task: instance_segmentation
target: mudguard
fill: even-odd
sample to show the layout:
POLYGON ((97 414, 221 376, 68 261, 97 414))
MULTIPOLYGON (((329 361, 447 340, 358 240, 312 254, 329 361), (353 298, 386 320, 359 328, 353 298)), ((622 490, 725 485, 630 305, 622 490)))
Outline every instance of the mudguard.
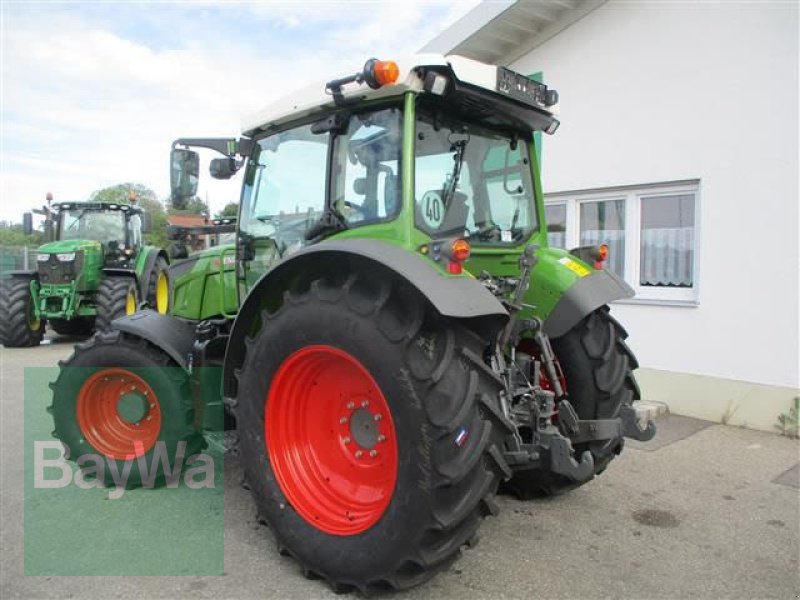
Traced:
POLYGON ((613 301, 633 297, 635 292, 626 282, 609 270, 604 269, 591 272, 588 276, 578 278, 573 285, 564 291, 559 301, 544 322, 544 332, 551 338, 558 338, 571 329, 585 317, 598 308, 613 301))
POLYGON ((12 271, 7 271, 2 274, 2 278, 9 278, 32 279, 36 279, 38 276, 38 272, 31 270, 10 270, 12 271))
POLYGON ((194 343, 196 323, 167 315, 160 314, 153 310, 147 309, 131 315, 118 318, 112 322, 114 329, 139 336, 161 349, 187 371, 191 370, 191 365, 189 361, 194 343))
POLYGON ((477 280, 465 277, 447 278, 428 259, 397 246, 373 239, 327 240, 300 250, 263 275, 250 291, 242 304, 232 329, 225 358, 224 377, 224 392, 227 397, 235 397, 235 372, 243 363, 245 351, 245 338, 250 334, 262 310, 268 307, 274 308, 280 304, 284 291, 289 289, 299 273, 307 277, 312 273, 324 274, 354 268, 368 272, 387 271, 391 276, 400 278, 418 290, 442 316, 470 320, 475 329, 488 337, 496 334, 510 316, 501 303, 477 280))

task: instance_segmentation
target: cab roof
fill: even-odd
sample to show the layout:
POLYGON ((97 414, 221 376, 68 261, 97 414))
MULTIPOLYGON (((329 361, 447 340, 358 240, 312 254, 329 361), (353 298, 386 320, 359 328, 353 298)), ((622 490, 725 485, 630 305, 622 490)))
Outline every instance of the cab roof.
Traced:
MULTIPOLYGON (((338 103, 360 102, 401 96, 408 91, 424 93, 424 71, 431 70, 448 73, 457 82, 505 100, 509 98, 497 92, 499 70, 504 68, 456 55, 416 54, 395 60, 399 69, 399 75, 395 83, 373 89, 362 83, 352 83, 342 87, 338 103)), ((284 124, 329 111, 338 105, 324 80, 302 88, 241 119, 243 134, 251 137, 261 132, 279 128, 284 124)), ((555 107, 533 106, 547 120, 557 122, 554 117, 555 107)))
POLYGON ((127 202, 90 201, 57 201, 52 203, 51 209, 56 210, 92 209, 97 210, 118 210, 126 212, 137 213, 143 212, 140 206, 131 204, 127 202))

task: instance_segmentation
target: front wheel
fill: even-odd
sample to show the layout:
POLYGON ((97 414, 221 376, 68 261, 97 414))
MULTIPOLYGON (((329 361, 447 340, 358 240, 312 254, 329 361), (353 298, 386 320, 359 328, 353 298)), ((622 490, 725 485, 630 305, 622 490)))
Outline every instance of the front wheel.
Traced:
POLYGON ((42 340, 45 329, 44 319, 36 318, 34 302, 30 287, 31 282, 26 279, 11 278, 0 281, 0 344, 6 347, 26 347, 38 345, 42 340))
POLYGON ((137 337, 115 331, 98 334, 86 342, 77 345, 72 356, 60 365, 58 379, 51 385, 53 396, 52 412, 55 426, 54 435, 66 445, 69 459, 78 463, 82 469, 107 486, 116 485, 115 476, 126 474, 120 485, 125 487, 152 486, 163 482, 166 476, 179 475, 182 466, 205 446, 204 438, 195 426, 195 413, 187 374, 160 349, 137 337))
MULTIPOLYGON (((569 399, 580 419, 611 419, 617 417, 622 405, 630 405, 641 397, 633 372, 638 366, 638 362, 626 344, 627 332, 609 313, 609 308, 604 306, 589 315, 564 335, 550 341, 563 373, 563 379, 569 399)), ((515 471, 513 477, 503 484, 505 490, 522 499, 558 494, 583 485, 556 473, 539 469, 521 469, 515 471)), ((594 458, 595 475, 600 474, 615 456, 621 452, 624 439, 620 438, 577 445, 574 455, 579 456, 586 450, 590 450, 594 458)))
POLYGON ((370 273, 371 277, 314 281, 303 294, 286 296, 283 306, 272 315, 263 314, 263 326, 248 343, 246 360, 239 374, 237 418, 245 474, 261 517, 271 526, 283 551, 298 560, 307 576, 322 576, 337 590, 357 589, 365 593, 407 588, 422 582, 452 562, 475 536, 483 516, 495 510, 493 498, 500 477, 510 473, 498 448, 509 431, 497 405, 501 383, 483 363, 484 341, 461 324, 442 318, 407 286, 370 273))
POLYGON ((131 277, 107 277, 101 281, 95 295, 96 317, 96 329, 101 332, 110 330, 112 321, 123 316, 134 314, 138 307, 139 299, 136 281, 131 277))

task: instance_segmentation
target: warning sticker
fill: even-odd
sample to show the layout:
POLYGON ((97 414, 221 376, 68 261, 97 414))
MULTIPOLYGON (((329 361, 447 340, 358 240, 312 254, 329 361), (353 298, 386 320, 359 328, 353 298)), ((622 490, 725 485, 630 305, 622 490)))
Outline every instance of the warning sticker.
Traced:
POLYGON ((591 270, 577 262, 578 261, 573 260, 568 257, 562 257, 559 261, 560 263, 575 273, 580 277, 584 277, 590 274, 591 270))

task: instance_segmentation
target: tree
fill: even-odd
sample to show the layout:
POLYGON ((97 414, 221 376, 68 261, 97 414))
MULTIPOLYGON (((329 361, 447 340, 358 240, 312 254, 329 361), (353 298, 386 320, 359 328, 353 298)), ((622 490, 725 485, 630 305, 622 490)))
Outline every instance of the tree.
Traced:
POLYGON ((131 193, 135 193, 140 204, 145 201, 149 201, 157 203, 163 212, 163 206, 159 203, 155 192, 143 184, 131 182, 126 182, 107 187, 96 191, 91 194, 89 200, 101 202, 115 202, 120 203, 129 202, 131 193))
POLYGON ((39 231, 35 231, 30 235, 25 235, 21 224, 14 224, 4 221, 0 221, 0 246, 23 246, 38 247, 43 241, 43 234, 39 231))
POLYGON ((180 211, 180 213, 201 215, 210 215, 208 204, 204 201, 198 197, 194 197, 188 201, 184 209, 180 211))
POLYGON ((215 218, 235 217, 238 215, 238 211, 239 205, 235 202, 231 202, 226 204, 224 208, 215 215, 215 218))

